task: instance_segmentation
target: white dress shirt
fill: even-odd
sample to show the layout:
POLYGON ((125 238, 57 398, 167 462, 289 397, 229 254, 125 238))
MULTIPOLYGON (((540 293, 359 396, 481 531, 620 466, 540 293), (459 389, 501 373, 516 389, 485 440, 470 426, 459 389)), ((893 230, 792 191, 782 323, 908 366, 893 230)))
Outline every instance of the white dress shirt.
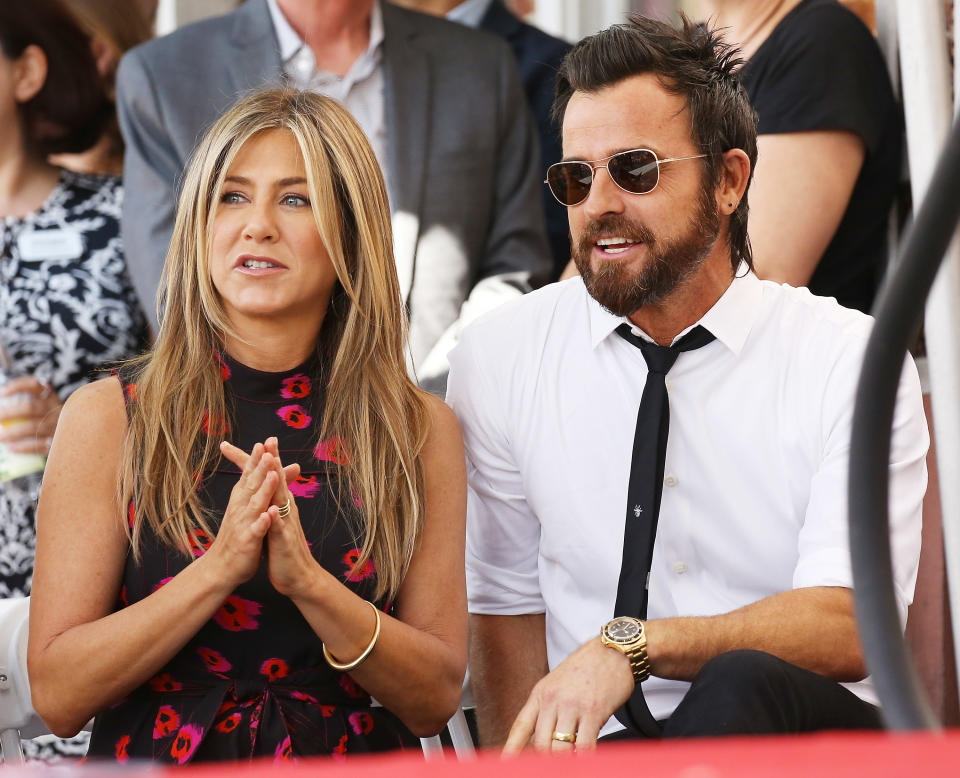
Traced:
MULTIPOLYGON (((737 279, 700 321, 717 339, 698 350, 681 353, 666 378, 671 412, 663 491, 650 583, 648 618, 720 615, 790 588, 852 585, 847 528, 847 466, 855 388, 872 319, 805 290, 759 280, 751 273, 737 279)), ((636 417, 648 370, 641 352, 613 332, 624 320, 601 309, 578 278, 544 288, 494 312, 467 329, 452 355, 447 398, 462 424, 468 459, 467 577, 470 612, 480 614, 545 614, 548 659, 551 669, 592 637, 614 614, 623 545, 627 490, 636 417)), ((921 504, 926 485, 925 456, 929 442, 916 367, 908 357, 901 377, 890 459, 890 521, 897 598, 902 624, 913 594, 920 548, 921 504)), ((643 686, 654 717, 668 718, 690 685, 653 676, 643 686)), ((867 701, 877 701, 869 679, 847 686, 867 701)), ((611 717, 601 734, 623 728, 611 717)))
POLYGON ((379 0, 373 4, 370 22, 370 38, 368 48, 353 64, 344 76, 317 69, 313 52, 298 35, 277 5, 277 0, 266 0, 278 43, 284 74, 291 85, 302 90, 316 92, 335 99, 346 107, 358 122, 369 140, 385 177, 387 176, 387 150, 382 52, 384 36, 383 20, 379 0))
POLYGON ((492 0, 464 0, 446 13, 446 19, 457 22, 473 28, 478 28, 483 18, 487 12, 491 4, 492 0))

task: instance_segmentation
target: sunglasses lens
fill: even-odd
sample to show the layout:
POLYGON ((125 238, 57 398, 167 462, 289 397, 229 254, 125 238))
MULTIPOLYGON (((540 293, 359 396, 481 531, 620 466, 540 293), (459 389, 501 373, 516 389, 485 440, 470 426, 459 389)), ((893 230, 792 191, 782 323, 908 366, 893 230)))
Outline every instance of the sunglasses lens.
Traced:
POLYGON ((658 183, 659 173, 656 155, 651 151, 644 149, 639 149, 626 152, 615 155, 609 159, 607 167, 610 175, 619 186, 630 193, 643 194, 651 192, 658 183))
POLYGON ((559 202, 566 206, 575 206, 587 198, 592 181, 592 169, 588 164, 581 162, 563 162, 550 165, 547 174, 547 181, 552 193, 559 202))

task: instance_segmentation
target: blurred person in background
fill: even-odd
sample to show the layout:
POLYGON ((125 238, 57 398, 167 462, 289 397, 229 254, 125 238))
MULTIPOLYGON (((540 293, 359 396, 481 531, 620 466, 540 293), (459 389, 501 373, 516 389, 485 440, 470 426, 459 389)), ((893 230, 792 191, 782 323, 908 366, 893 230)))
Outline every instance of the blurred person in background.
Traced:
MULTIPOLYGON (((113 106, 115 99, 115 75, 121 56, 128 50, 152 38, 151 28, 139 5, 128 0, 61 0, 89 37, 97 68, 103 82, 103 89, 113 106)), ((123 171, 123 142, 115 112, 112 112, 102 136, 93 147, 83 153, 55 155, 50 161, 78 173, 121 175, 123 171)))
POLYGON ((288 89, 259 92, 239 102, 207 133, 188 169, 165 271, 165 310, 154 350, 75 394, 63 409, 39 509, 37 567, 31 607, 29 666, 34 706, 54 732, 73 733, 96 713, 89 756, 182 764, 195 761, 353 754, 401 747, 407 734, 436 735, 458 707, 466 660, 466 601, 464 573, 465 460, 458 424, 446 404, 415 387, 405 367, 405 316, 393 260, 386 190, 374 154, 357 122, 332 99, 288 89))
MULTIPOLYGON (((46 456, 64 399, 107 364, 133 355, 145 343, 146 325, 127 276, 119 230, 121 191, 118 178, 76 175, 47 162, 50 154, 83 152, 96 142, 110 112, 87 38, 55 0, 4 0, 0 5, 0 347, 3 353, 0 392, 0 459, 46 456)), ((39 472, 0 481, 0 597, 30 595, 35 543, 34 523, 39 472)), ((78 748, 57 742, 55 749, 74 754, 78 748)), ((28 755, 37 755, 31 744, 24 744, 28 755)))
POLYGON ((704 5, 714 26, 722 30, 726 40, 740 48, 747 62, 739 74, 759 118, 759 155, 752 186, 750 234, 758 277, 808 287, 814 294, 835 297, 843 305, 869 312, 885 268, 887 221, 900 181, 902 139, 900 114, 882 53, 872 33, 856 14, 835 0, 707 0, 704 5))
MULTIPOLYGON (((561 156, 559 127, 551 116, 557 69, 571 45, 521 20, 504 0, 394 0, 400 5, 449 19, 496 35, 507 41, 516 59, 527 100, 536 122, 539 135, 541 161, 538 170, 545 171, 547 165, 559 160, 561 156)), ((570 260, 569 230, 566 211, 550 194, 547 188, 543 186, 542 193, 547 232, 553 263, 553 270, 549 280, 557 279, 570 260)))
POLYGON ((541 196, 536 133, 511 52, 504 42, 455 24, 376 0, 249 0, 232 13, 191 24, 133 49, 122 59, 117 78, 117 108, 126 146, 123 233, 131 261, 131 274, 142 304, 153 315, 161 270, 173 227, 174 193, 185 163, 202 133, 242 92, 283 83, 336 98, 355 116, 370 141, 385 176, 389 194, 400 293, 410 312, 409 357, 421 386, 441 396, 445 389, 448 353, 469 321, 530 289, 530 278, 546 278, 550 267, 541 196))

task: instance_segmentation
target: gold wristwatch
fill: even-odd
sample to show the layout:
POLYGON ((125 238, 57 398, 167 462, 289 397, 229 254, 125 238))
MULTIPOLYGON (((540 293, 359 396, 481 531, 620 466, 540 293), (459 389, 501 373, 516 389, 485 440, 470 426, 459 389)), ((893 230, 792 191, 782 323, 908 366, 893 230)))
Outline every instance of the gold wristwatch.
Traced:
POLYGON ((600 635, 602 644, 620 651, 629 659, 635 683, 639 684, 651 675, 651 670, 647 654, 646 639, 643 623, 637 618, 623 616, 614 618, 602 627, 600 635))

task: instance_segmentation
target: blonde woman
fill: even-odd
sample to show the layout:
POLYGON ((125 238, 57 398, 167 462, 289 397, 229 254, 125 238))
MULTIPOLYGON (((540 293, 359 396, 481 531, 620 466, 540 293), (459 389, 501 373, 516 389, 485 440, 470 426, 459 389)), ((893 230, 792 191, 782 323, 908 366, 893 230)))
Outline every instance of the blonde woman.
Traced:
POLYGON ((456 708, 466 664, 464 558, 465 468, 459 429, 451 412, 408 380, 404 357, 404 315, 393 263, 386 191, 374 156, 359 126, 329 98, 275 89, 244 98, 209 131, 188 168, 165 272, 164 315, 152 354, 75 394, 64 408, 51 452, 40 509, 29 653, 34 706, 55 733, 73 733, 96 713, 90 755, 169 762, 349 753, 398 747, 405 726, 418 735, 436 733, 456 708))

